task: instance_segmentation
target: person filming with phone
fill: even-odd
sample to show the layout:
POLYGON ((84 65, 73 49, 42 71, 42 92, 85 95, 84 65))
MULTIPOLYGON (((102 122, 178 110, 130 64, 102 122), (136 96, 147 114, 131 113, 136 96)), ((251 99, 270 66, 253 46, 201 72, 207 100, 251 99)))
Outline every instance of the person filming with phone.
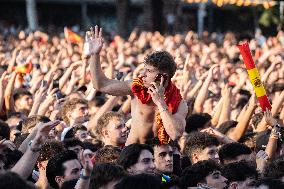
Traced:
POLYGON ((147 139, 154 137, 158 137, 161 144, 167 144, 171 140, 179 139, 182 135, 186 124, 185 119, 188 110, 186 102, 182 98, 179 90, 171 81, 171 79, 175 73, 177 66, 172 56, 167 51, 157 51, 147 55, 144 61, 144 72, 142 76, 129 81, 120 81, 107 78, 102 70, 100 62, 100 53, 103 46, 102 29, 96 26, 94 32, 92 29, 86 33, 86 40, 83 55, 89 60, 93 87, 97 90, 110 95, 117 96, 131 95, 132 99, 131 106, 131 114, 132 118, 131 125, 131 129, 126 144, 127 145, 134 143, 145 143, 147 139))

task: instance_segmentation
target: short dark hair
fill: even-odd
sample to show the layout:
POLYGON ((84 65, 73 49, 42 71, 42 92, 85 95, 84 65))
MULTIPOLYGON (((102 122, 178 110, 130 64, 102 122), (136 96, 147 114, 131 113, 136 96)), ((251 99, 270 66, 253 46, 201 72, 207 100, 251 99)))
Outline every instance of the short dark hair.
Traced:
POLYGON ((21 178, 18 174, 11 172, 6 172, 5 174, 1 174, 0 177, 0 188, 11 189, 19 189, 19 188, 23 189, 27 189, 31 188, 27 185, 26 181, 21 178))
POLYGON ((71 179, 73 180, 68 180, 63 183, 60 189, 75 189, 76 184, 78 181, 78 179, 71 179))
POLYGON ((203 128, 204 128, 205 125, 211 120, 211 116, 207 113, 196 113, 194 114, 193 114, 187 117, 186 121, 185 132, 188 133, 195 131, 198 131, 198 129, 203 128))
POLYGON ((78 125, 73 126, 73 130, 75 134, 76 132, 81 130, 86 131, 87 131, 87 127, 83 125, 80 124, 78 125))
POLYGON ((63 165, 66 161, 78 159, 76 153, 72 151, 68 150, 67 150, 53 156, 48 162, 46 169, 46 176, 49 183, 52 188, 58 189, 59 187, 55 179, 56 176, 63 176, 64 174, 65 169, 63 165))
POLYGON ((14 101, 15 101, 21 98, 22 96, 27 95, 32 97, 32 95, 28 90, 21 88, 19 89, 18 89, 14 92, 13 97, 14 101))
POLYGON ((220 125, 218 129, 218 131, 226 135, 230 129, 235 128, 238 123, 239 122, 235 121, 229 120, 230 121, 226 121, 221 124, 220 125))
POLYGON ((0 121, 0 140, 4 139, 9 140, 10 138, 10 128, 8 124, 1 120, 0 121))
POLYGON ((108 183, 112 181, 116 181, 121 179, 127 175, 127 174, 124 169, 120 166, 114 164, 108 163, 98 163, 100 164, 96 164, 93 170, 93 172, 91 184, 91 188, 93 189, 97 189, 108 184, 108 183))
POLYGON ((117 160, 121 152, 121 150, 120 148, 109 145, 107 145, 102 148, 97 150, 96 155, 96 162, 99 163, 117 163, 117 160))
POLYGON ((82 147, 83 145, 82 141, 78 140, 80 139, 74 138, 69 138, 63 141, 63 143, 65 148, 68 149, 70 147, 74 147, 78 145, 82 147))
POLYGON ((208 133, 197 132, 194 132, 190 133, 187 140, 186 139, 185 152, 190 159, 192 158, 192 154, 196 152, 204 150, 206 147, 213 146, 218 146, 219 144, 219 143, 216 137, 213 136, 208 134, 208 133))
POLYGON ((237 156, 245 154, 251 154, 252 152, 252 150, 250 148, 243 144, 236 142, 232 143, 231 143, 220 146, 222 147, 219 150, 219 156, 221 163, 224 163, 224 160, 234 160, 237 156))
POLYGON ((282 159, 278 159, 274 161, 273 161, 265 167, 264 171, 263 172, 263 176, 266 177, 272 178, 279 179, 284 176, 284 160, 282 159))
POLYGON ((96 144, 89 142, 86 141, 82 143, 82 147, 84 150, 87 149, 91 150, 92 152, 96 152, 98 150, 102 147, 102 144, 100 143, 96 143, 96 144))
POLYGON ((22 133, 28 133, 28 130, 34 128, 37 124, 41 122, 46 123, 50 121, 50 119, 48 117, 39 115, 34 115, 32 116, 31 116, 23 120, 22 125, 22 133))
POLYGON ((139 158, 142 151, 143 150, 147 150, 154 154, 153 149, 148 145, 144 144, 140 144, 134 143, 136 144, 132 144, 128 146, 127 146, 122 150, 118 159, 118 164, 120 164, 126 170, 133 165, 137 163, 139 158))
POLYGON ((169 79, 173 77, 176 71, 177 67, 177 66, 173 57, 169 52, 165 51, 156 51, 152 53, 147 55, 144 60, 144 63, 147 65, 153 66, 154 67, 161 72, 164 72, 168 74, 169 75, 169 79))
POLYGON ((161 183, 161 179, 156 176, 148 174, 144 174, 145 173, 141 174, 128 176, 122 179, 120 183, 118 183, 115 187, 115 189, 126 189, 124 188, 131 189, 143 189, 147 188, 156 189, 160 189, 162 188, 161 183))
POLYGON ((221 169, 220 165, 215 162, 216 161, 210 160, 203 160, 205 161, 200 161, 188 167, 184 170, 183 171, 180 178, 181 186, 182 188, 193 187, 197 186, 197 184, 201 182, 205 182, 205 178, 210 174, 215 171, 220 171, 221 169))
POLYGON ((258 174, 255 167, 247 162, 243 161, 238 162, 231 163, 224 165, 224 166, 222 170, 222 175, 225 175, 229 182, 240 181, 244 181, 248 178, 250 178, 252 177, 257 179, 258 174))
POLYGON ((48 142, 43 145, 40 151, 40 154, 37 161, 40 162, 49 160, 49 158, 65 150, 65 149, 62 142, 56 141, 50 141, 52 142, 48 142))
POLYGON ((269 189, 277 189, 284 188, 284 184, 281 180, 277 179, 268 178, 264 178, 262 179, 257 181, 254 186, 257 187, 261 186, 262 185, 268 186, 269 189))

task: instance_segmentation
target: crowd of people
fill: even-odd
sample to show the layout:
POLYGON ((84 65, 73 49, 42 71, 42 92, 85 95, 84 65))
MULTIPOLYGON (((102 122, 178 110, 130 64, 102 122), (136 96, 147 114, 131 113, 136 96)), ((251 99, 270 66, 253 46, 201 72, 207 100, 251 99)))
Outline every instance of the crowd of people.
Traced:
POLYGON ((279 189, 284 187, 284 33, 280 30, 276 36, 265 37, 259 34, 249 39, 241 39, 229 31, 222 36, 205 32, 200 39, 194 31, 172 35, 162 35, 158 32, 149 32, 134 30, 127 39, 117 36, 110 40, 103 40, 103 29, 97 26, 87 31, 84 41, 75 44, 57 35, 48 34, 38 31, 27 33, 20 31, 15 35, 0 35, 0 119, 0 188, 14 189, 139 189, 145 188, 160 189, 164 188, 179 189, 195 188, 204 189, 279 189), (272 107, 263 111, 260 107, 237 45, 245 41, 249 42, 251 52, 272 107))

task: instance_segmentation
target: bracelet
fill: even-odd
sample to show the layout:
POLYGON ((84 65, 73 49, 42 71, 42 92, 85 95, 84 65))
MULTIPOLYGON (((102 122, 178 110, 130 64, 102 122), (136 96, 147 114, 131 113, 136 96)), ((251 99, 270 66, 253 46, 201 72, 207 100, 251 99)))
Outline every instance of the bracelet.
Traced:
POLYGON ((35 153, 40 151, 42 147, 41 146, 37 148, 32 148, 32 146, 31 146, 33 142, 33 140, 31 140, 28 144, 29 149, 33 152, 35 153))
POLYGON ((80 178, 84 180, 86 180, 90 179, 90 176, 88 176, 84 175, 85 171, 85 169, 82 169, 80 174, 80 178))

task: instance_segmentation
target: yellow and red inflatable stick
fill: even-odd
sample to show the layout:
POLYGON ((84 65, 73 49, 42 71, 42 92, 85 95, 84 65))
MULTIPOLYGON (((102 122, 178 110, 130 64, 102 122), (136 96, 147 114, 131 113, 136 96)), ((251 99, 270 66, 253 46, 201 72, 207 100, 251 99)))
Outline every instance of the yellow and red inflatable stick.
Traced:
POLYGON ((247 42, 240 45, 238 45, 238 47, 242 56, 244 60, 244 63, 248 72, 249 77, 254 89, 256 95, 258 99, 260 106, 264 112, 267 109, 271 110, 271 105, 266 94, 266 92, 261 81, 260 74, 259 76, 258 70, 253 60, 249 47, 248 43, 247 42))

